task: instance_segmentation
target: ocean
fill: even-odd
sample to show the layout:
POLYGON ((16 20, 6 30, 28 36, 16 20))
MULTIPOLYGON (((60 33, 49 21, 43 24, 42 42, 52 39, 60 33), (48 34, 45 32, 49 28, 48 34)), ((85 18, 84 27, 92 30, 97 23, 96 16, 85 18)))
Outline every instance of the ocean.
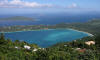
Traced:
POLYGON ((72 23, 81 22, 82 23, 87 22, 93 19, 99 19, 100 17, 100 13, 90 13, 78 14, 64 13, 53 13, 49 14, 51 13, 44 14, 40 14, 36 13, 38 14, 35 13, 33 14, 5 14, 7 15, 3 14, 5 15, 0 15, 0 18, 3 18, 17 16, 23 16, 28 17, 35 18, 36 21, 28 20, 27 21, 21 20, 15 20, 17 21, 11 20, 1 20, 0 22, 0 26, 8 26, 21 25, 41 25, 39 24, 48 25, 53 25, 63 23, 72 23))
POLYGON ((13 32, 5 33, 5 38, 8 39, 9 38, 13 41, 17 40, 22 41, 24 41, 31 44, 36 44, 40 47, 45 48, 52 46, 58 43, 71 41, 85 37, 89 36, 89 34, 83 32, 75 31, 77 30, 65 29, 49 29, 47 30, 39 30, 31 31, 27 31, 13 32))

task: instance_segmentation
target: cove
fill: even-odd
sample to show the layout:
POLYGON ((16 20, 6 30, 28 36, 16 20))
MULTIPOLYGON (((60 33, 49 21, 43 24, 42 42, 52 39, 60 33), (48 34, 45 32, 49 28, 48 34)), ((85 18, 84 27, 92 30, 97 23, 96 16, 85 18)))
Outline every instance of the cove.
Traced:
POLYGON ((58 43, 71 41, 82 38, 88 36, 89 36, 89 34, 82 32, 77 31, 69 29, 50 29, 46 30, 41 30, 31 31, 27 31, 13 32, 5 33, 6 40, 8 38, 9 38, 13 41, 17 40, 22 41, 24 41, 31 44, 36 44, 40 47, 42 48, 46 48, 54 45, 58 43))

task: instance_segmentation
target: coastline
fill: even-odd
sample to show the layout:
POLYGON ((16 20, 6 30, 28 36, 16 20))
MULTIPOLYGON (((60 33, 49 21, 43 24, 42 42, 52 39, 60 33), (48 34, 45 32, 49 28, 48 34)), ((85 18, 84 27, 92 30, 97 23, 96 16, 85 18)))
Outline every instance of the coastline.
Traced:
MULTIPOLYGON (((19 32, 32 31, 36 31, 49 30, 55 30, 53 29, 38 29, 36 30, 28 30, 18 31, 6 32, 0 32, 1 33, 12 33, 19 32)), ((72 30, 79 32, 81 32, 87 34, 91 37, 95 36, 94 35, 90 33, 83 31, 82 31, 75 29, 71 28, 67 28, 65 29, 72 30)), ((62 29, 62 28, 56 28, 58 29, 62 29)), ((65 28, 63 28, 64 30, 65 28)))
POLYGON ((48 30, 55 30, 53 29, 38 29, 36 30, 26 30, 18 31, 6 32, 0 32, 1 33, 13 33, 20 32, 31 31, 37 31, 48 30))
POLYGON ((72 30, 85 33, 89 35, 91 37, 95 36, 94 35, 90 33, 83 31, 78 30, 70 28, 67 29, 72 30))
MULTIPOLYGON (((6 32, 0 32, 1 33, 12 33, 19 32, 32 31, 36 31, 49 30, 55 30, 53 29, 38 29, 36 30, 28 30, 18 31, 6 32)), ((71 28, 67 28, 65 29, 71 30, 73 30, 79 32, 85 33, 89 35, 91 37, 95 36, 94 35, 90 33, 83 31, 82 31, 75 29, 71 28)), ((62 28, 56 28, 58 29, 62 29, 62 28)), ((66 28, 63 28, 64 29, 66 28)))

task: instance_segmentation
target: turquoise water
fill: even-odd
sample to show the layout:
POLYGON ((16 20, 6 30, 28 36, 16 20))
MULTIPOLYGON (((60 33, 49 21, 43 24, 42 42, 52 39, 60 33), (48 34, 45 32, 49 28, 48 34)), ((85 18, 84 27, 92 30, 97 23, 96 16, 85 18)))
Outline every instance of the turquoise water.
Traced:
POLYGON ((12 39, 12 41, 18 40, 27 42, 28 43, 34 43, 38 45, 39 46, 44 48, 49 47, 57 43, 70 41, 84 37, 88 36, 88 34, 81 32, 79 32, 74 30, 66 29, 50 29, 48 30, 44 30, 30 31, 25 31, 17 32, 5 33, 5 37, 8 38, 12 39))

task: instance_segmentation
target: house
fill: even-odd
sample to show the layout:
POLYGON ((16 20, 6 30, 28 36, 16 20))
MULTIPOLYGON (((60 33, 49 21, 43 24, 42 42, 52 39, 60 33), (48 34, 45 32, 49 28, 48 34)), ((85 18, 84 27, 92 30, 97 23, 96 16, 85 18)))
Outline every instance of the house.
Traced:
POLYGON ((83 53, 87 50, 84 48, 85 49, 77 48, 75 50, 81 53, 83 53))
POLYGON ((38 50, 38 49, 35 48, 33 51, 34 52, 38 50))
POLYGON ((80 50, 82 48, 77 48, 74 50, 80 50))
POLYGON ((66 47, 68 45, 63 45, 66 47))
POLYGON ((17 48, 19 47, 15 46, 16 49, 19 49, 17 48))
POLYGON ((84 53, 86 51, 85 47, 84 49, 80 49, 79 52, 84 53))
POLYGON ((24 45, 24 48, 29 50, 31 47, 26 45, 24 45))
POLYGON ((84 43, 87 45, 94 45, 96 43, 93 41, 88 41, 84 43))

